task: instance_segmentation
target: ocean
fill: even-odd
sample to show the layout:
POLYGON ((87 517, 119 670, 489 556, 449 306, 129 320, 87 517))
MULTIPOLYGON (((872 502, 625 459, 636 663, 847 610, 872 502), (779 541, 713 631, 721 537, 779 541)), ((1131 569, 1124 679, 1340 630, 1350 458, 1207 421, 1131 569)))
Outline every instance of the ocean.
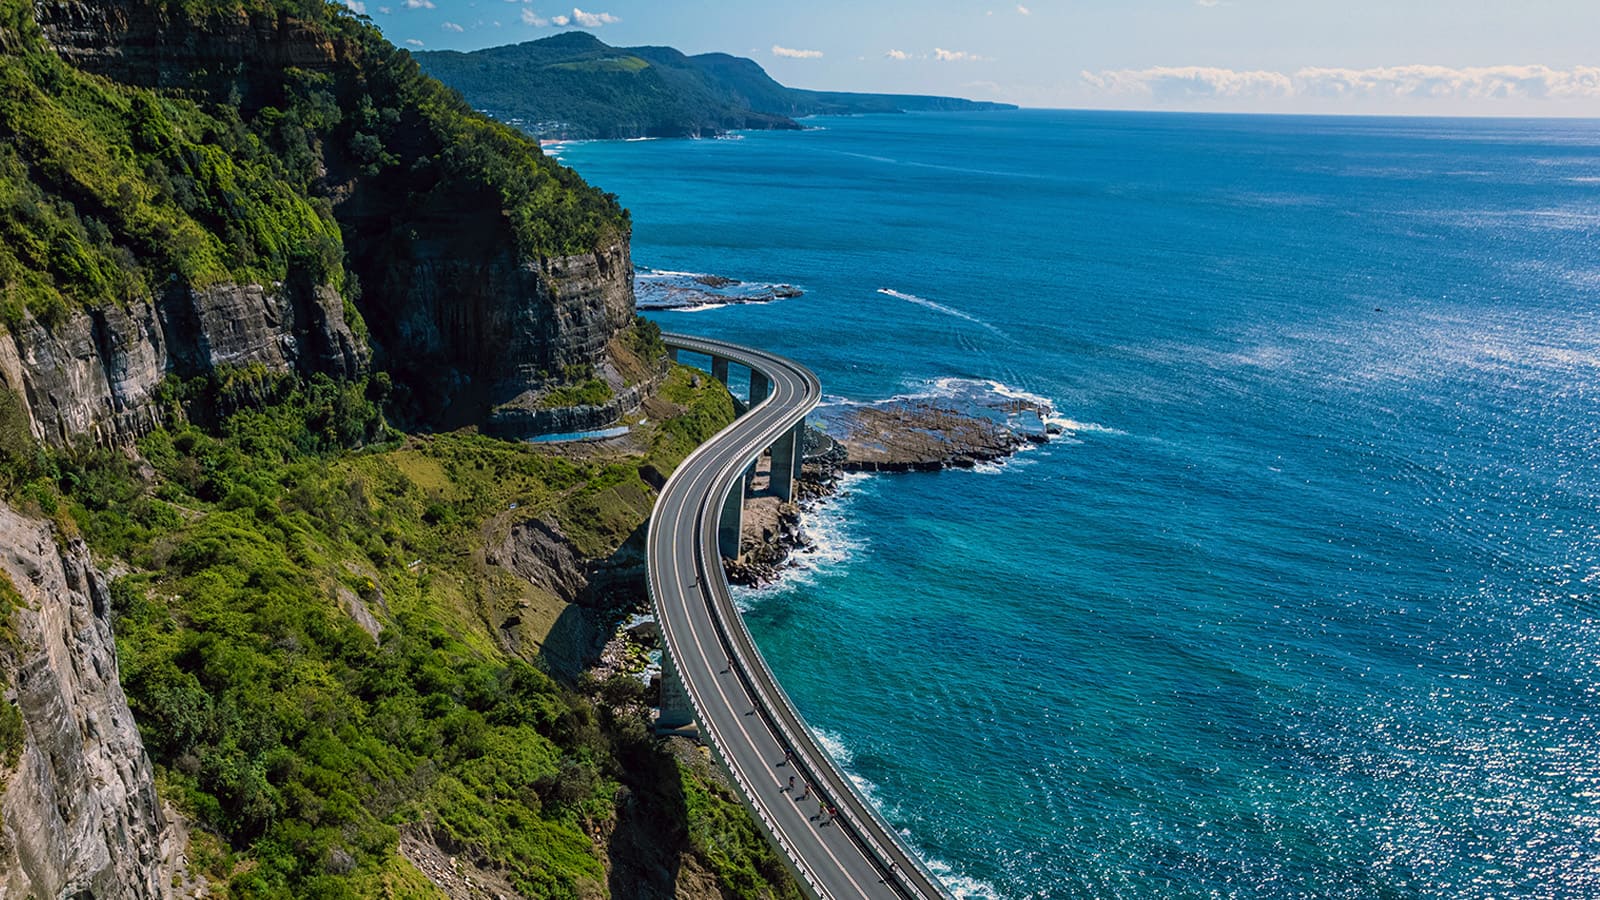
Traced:
POLYGON ((1048 398, 1067 433, 1002 465, 930 474, 855 476, 807 522, 819 544, 781 584, 741 595, 753 635, 800 711, 907 841, 961 897, 1595 897, 1600 885, 1600 122, 1266 117, 1023 111, 814 119, 805 133, 745 133, 735 139, 568 144, 556 152, 633 211, 636 265, 803 289, 775 302, 651 313, 665 328, 744 342, 793 356, 816 370, 833 405, 907 395, 1048 398))

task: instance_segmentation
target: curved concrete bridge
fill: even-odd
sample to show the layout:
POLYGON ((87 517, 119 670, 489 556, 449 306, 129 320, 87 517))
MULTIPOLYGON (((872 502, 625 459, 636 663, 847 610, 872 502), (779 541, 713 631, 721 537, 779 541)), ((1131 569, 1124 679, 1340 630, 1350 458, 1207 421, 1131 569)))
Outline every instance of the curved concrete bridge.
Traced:
POLYGON ((786 358, 723 342, 671 334, 663 335, 675 358, 685 351, 709 356, 712 373, 727 384, 730 362, 751 370, 751 401, 747 412, 683 461, 664 487, 655 506, 648 532, 648 585, 665 641, 660 729, 668 730, 696 725, 749 808, 811 896, 819 898, 943 898, 949 896, 856 791, 815 739, 761 657, 732 601, 720 558, 726 552, 737 553, 740 515, 748 472, 766 449, 772 449, 771 490, 787 499, 799 468, 803 419, 820 402, 820 383, 810 371, 786 358), (819 806, 837 809, 837 816, 819 816, 819 806))

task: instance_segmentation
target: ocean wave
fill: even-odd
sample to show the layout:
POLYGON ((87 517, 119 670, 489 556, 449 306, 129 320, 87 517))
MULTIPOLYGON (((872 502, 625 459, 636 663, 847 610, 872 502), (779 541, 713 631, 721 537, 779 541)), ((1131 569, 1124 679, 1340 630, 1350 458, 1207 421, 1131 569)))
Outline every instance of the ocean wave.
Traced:
POLYGON ((919 853, 925 867, 959 900, 1002 900, 1002 895, 992 884, 959 873, 948 863, 919 853))
MULTIPOLYGON (((887 818, 898 818, 891 806, 885 804, 880 795, 880 788, 873 782, 850 770, 855 758, 853 751, 838 733, 813 726, 808 726, 812 735, 849 779, 861 796, 887 818)), ((992 884, 959 873, 949 864, 912 848, 930 873, 960 900, 1001 900, 1001 895, 992 884)), ((912 835, 903 829, 899 832, 908 844, 912 843, 912 835)))
POLYGON ((801 508, 800 526, 810 545, 791 554, 775 582, 757 587, 734 587, 733 598, 741 611, 747 612, 760 603, 773 597, 788 594, 798 586, 814 584, 818 575, 841 565, 866 546, 868 542, 856 535, 855 524, 848 512, 854 499, 869 480, 875 477, 872 473, 845 473, 840 476, 831 495, 801 508))
POLYGON ((1005 335, 1000 329, 985 320, 966 312, 926 298, 892 289, 886 288, 878 288, 878 293, 928 308, 937 312, 976 324, 998 334, 1005 335))
POLYGON ((821 728, 811 727, 813 736, 834 761, 840 766, 847 766, 854 761, 853 753, 838 734, 821 728))
POLYGON ((879 787, 873 782, 850 770, 849 766, 855 761, 853 752, 840 735, 834 732, 812 726, 807 726, 818 743, 827 753, 851 782, 861 797, 882 813, 886 808, 881 800, 879 787))

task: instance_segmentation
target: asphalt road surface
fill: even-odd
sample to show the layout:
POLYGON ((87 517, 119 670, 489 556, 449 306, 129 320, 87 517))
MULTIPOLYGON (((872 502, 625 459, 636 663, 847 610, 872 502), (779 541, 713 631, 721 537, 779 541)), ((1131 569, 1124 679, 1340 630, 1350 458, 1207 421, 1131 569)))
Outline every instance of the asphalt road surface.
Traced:
POLYGON ((755 647, 730 596, 718 553, 717 527, 724 499, 750 462, 809 413, 821 399, 820 384, 811 371, 785 358, 725 342, 668 334, 668 346, 727 359, 763 373, 773 385, 767 398, 686 458, 665 485, 654 508, 648 535, 648 583, 668 651, 690 696, 701 735, 733 778, 739 793, 813 896, 828 898, 948 898, 948 894, 902 844, 897 834, 870 808, 812 736, 755 647))

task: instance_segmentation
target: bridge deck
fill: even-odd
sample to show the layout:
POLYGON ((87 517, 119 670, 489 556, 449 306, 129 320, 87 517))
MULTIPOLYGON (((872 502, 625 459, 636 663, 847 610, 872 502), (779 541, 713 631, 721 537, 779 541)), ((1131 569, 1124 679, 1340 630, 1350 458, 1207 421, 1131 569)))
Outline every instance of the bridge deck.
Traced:
POLYGON ((750 462, 808 414, 820 402, 820 383, 809 370, 785 358, 732 344, 680 335, 665 335, 668 346, 747 366, 771 381, 765 399, 685 459, 663 489, 655 507, 648 533, 648 582, 668 651, 690 699, 703 737, 731 775, 742 797, 812 896, 823 898, 944 898, 949 896, 858 793, 813 736, 759 654, 730 596, 718 553, 717 526, 723 502, 750 462), (826 806, 837 810, 837 816, 817 815, 826 806), (787 790, 790 775, 796 776, 794 792, 787 790))

